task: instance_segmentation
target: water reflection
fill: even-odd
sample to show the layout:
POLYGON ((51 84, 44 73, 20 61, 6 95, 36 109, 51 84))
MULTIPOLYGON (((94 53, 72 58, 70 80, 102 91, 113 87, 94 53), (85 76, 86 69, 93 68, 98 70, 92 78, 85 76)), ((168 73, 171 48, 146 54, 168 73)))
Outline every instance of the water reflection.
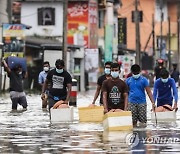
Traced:
POLYGON ((0 152, 3 153, 69 153, 124 153, 158 153, 163 152, 180 153, 180 148, 179 146, 180 142, 180 132, 179 111, 178 114, 178 120, 174 123, 158 123, 157 126, 149 120, 147 128, 137 128, 132 131, 103 131, 103 127, 101 123, 79 123, 78 118, 77 109, 75 109, 75 121, 71 123, 50 123, 49 112, 41 109, 41 101, 39 95, 32 95, 27 97, 29 105, 27 111, 23 111, 20 107, 18 111, 11 111, 11 102, 8 98, 6 99, 0 99, 0 109, 1 107, 0 118, 1 129, 0 134, 0 152), (165 137, 168 139, 171 138, 177 138, 176 142, 164 143, 154 143, 153 139, 158 137, 162 138, 165 137))

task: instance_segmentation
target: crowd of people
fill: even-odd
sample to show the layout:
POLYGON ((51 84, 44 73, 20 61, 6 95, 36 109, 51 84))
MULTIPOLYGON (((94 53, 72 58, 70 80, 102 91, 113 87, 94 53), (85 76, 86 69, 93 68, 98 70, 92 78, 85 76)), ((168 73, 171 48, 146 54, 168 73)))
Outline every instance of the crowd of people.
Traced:
POLYGON ((155 67, 154 72, 155 77, 154 82, 153 93, 150 88, 148 79, 141 74, 141 69, 139 65, 135 64, 131 66, 131 72, 127 76, 125 80, 120 78, 121 69, 119 63, 113 63, 109 62, 105 63, 105 67, 104 72, 105 74, 99 77, 97 83, 97 87, 92 104, 94 104, 100 93, 100 102, 99 104, 104 106, 104 113, 110 112, 123 111, 121 110, 127 111, 127 110, 131 111, 132 115, 133 125, 137 127, 138 121, 142 126, 146 126, 147 120, 147 109, 146 92, 152 104, 152 111, 156 112, 157 111, 173 111, 173 110, 177 111, 178 107, 177 108, 178 96, 178 90, 179 72, 176 70, 178 65, 173 65, 173 71, 169 73, 163 65, 163 60, 158 60, 158 65, 155 67), (110 67, 110 72, 109 70, 110 67))
MULTIPOLYGON (((99 95, 100 95, 100 100, 99 105, 104 106, 104 113, 110 112, 131 111, 132 115, 133 125, 137 126, 138 121, 141 124, 146 126, 147 120, 147 102, 146 97, 148 96, 152 104, 152 109, 154 112, 157 111, 157 107, 165 108, 165 109, 170 111, 175 110, 177 111, 178 95, 178 91, 177 91, 179 79, 179 73, 177 70, 177 65, 173 64, 173 71, 169 72, 166 69, 163 65, 163 60, 158 60, 158 66, 154 70, 155 80, 153 89, 153 93, 151 90, 147 78, 142 75, 140 66, 137 64, 133 64, 130 69, 131 71, 130 75, 128 75, 126 79, 122 79, 120 76, 122 69, 118 62, 106 62, 104 66, 104 74, 99 77, 97 81, 97 87, 91 105, 94 105, 99 95)), ((39 73, 39 83, 42 87, 42 92, 41 96, 42 102, 42 108, 47 108, 48 104, 49 109, 54 108, 59 108, 62 104, 68 106, 72 85, 72 78, 70 74, 64 69, 65 64, 63 60, 57 59, 55 63, 55 68, 50 69, 50 65, 48 61, 43 62, 43 71, 39 73)), ((23 109, 27 110, 27 102, 25 93, 23 90, 23 79, 27 77, 27 72, 22 70, 21 65, 18 65, 12 69, 8 65, 4 59, 3 64, 6 71, 10 79, 10 96, 12 103, 12 109, 17 110, 18 104, 22 105, 23 109)))

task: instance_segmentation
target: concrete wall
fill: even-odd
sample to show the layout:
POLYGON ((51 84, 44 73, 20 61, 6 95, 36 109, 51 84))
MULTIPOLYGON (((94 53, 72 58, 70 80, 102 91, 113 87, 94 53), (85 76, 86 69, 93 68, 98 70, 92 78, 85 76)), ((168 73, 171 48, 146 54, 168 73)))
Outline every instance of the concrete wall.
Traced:
MULTIPOLYGON (((138 9, 142 11, 143 11, 143 22, 140 23, 140 36, 141 46, 141 50, 143 50, 145 46, 149 36, 152 30, 152 15, 154 14, 156 20, 155 21, 155 34, 156 36, 160 36, 160 22, 157 20, 160 18, 156 17, 160 14, 159 13, 157 10, 156 4, 155 1, 157 0, 139 0, 140 2, 138 6, 138 9)), ((123 6, 120 8, 119 13, 119 17, 126 17, 127 19, 127 48, 134 49, 136 48, 136 44, 135 37, 136 36, 135 31, 135 22, 134 24, 131 20, 131 12, 136 9, 135 8, 134 4, 134 0, 122 0, 122 2, 123 6)), ((163 21, 163 36, 166 36, 167 38, 168 32, 168 24, 167 17, 170 16, 171 20, 171 33, 173 34, 177 34, 177 4, 175 3, 168 3, 166 11, 167 11, 167 14, 165 16, 166 21, 163 21)), ((172 46, 173 50, 177 50, 176 42, 171 44, 174 46, 172 46)), ((150 44, 149 48, 150 47, 152 47, 152 40, 151 38, 149 45, 150 44)), ((176 41, 174 38, 173 41, 176 41)))
POLYGON ((28 30, 26 35, 32 35, 49 36, 62 36, 63 28, 63 6, 62 2, 45 2, 41 3, 37 2, 24 2, 22 3, 21 14, 21 21, 24 25, 25 24, 32 26, 33 27, 29 30, 28 30), (43 7, 50 7, 55 8, 55 25, 53 26, 39 26, 38 23, 38 16, 37 12, 38 8, 42 8, 43 7))
MULTIPOLYGON (((154 0, 140 0, 140 4, 138 7, 139 10, 143 11, 143 22, 140 23, 140 36, 141 46, 141 50, 143 50, 150 34, 152 30, 152 14, 154 14, 155 7, 154 0)), ((127 19, 127 48, 132 49, 136 49, 136 46, 135 41, 136 43, 135 36, 135 23, 131 21, 132 15, 132 11, 134 11, 135 10, 134 1, 130 0, 122 0, 122 2, 123 6, 120 8, 119 15, 120 18, 126 17, 127 19)))

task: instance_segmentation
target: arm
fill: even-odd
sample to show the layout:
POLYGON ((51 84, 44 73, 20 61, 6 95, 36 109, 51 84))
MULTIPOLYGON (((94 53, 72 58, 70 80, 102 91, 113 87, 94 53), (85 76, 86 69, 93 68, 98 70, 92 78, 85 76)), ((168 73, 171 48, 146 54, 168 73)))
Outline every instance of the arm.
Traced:
POLYGON ((2 61, 2 62, 6 71, 8 74, 8 76, 11 72, 11 70, 8 66, 5 60, 2 61))
POLYGON ((64 104, 68 104, 70 97, 71 90, 72 86, 71 82, 70 84, 67 84, 67 96, 65 102, 64 100, 64 104))
POLYGON ((128 103, 128 93, 123 93, 124 99, 124 111, 127 111, 128 103))
POLYGON ((173 106, 173 110, 177 108, 178 96, 177 87, 176 89, 175 81, 173 79, 172 84, 173 91, 174 101, 175 101, 173 106))
POLYGON ((150 87, 147 87, 145 88, 148 95, 152 104, 152 108, 154 112, 155 106, 156 108, 154 101, 152 93, 150 87))
POLYGON ((107 92, 105 90, 103 93, 103 103, 104 109, 104 113, 107 113, 108 112, 107 99, 107 92))
POLYGON ((99 95, 101 88, 100 84, 99 86, 98 84, 97 86, 94 98, 92 104, 95 104, 95 102, 99 95))
POLYGON ((157 83, 155 81, 153 92, 153 96, 154 102, 156 102, 157 96, 157 83))
POLYGON ((42 88, 43 86, 43 81, 42 83, 43 79, 42 81, 42 76, 40 72, 39 74, 38 78, 38 82, 41 86, 42 88))
POLYGON ((46 79, 42 87, 42 93, 44 93, 47 88, 48 84, 48 79, 46 79))
POLYGON ((24 72, 24 78, 25 80, 28 76, 28 72, 26 72, 28 71, 24 72))
POLYGON ((41 97, 42 100, 45 99, 45 91, 47 88, 48 84, 48 80, 47 78, 42 86, 42 91, 41 94, 42 92, 41 97))

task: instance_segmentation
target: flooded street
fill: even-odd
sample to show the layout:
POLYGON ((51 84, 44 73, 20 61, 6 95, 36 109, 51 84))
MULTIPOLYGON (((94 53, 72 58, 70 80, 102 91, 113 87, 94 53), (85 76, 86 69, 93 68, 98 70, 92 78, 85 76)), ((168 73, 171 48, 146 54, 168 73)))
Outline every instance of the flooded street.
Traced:
MULTIPOLYGON (((27 95, 28 105, 28 111, 23 111, 19 105, 18 111, 11 111, 11 102, 9 98, 9 94, 1 96, 0 101, 0 123, 1 127, 0 136, 0 153, 48 153, 78 153, 135 153, 180 153, 180 111, 177 112, 177 122, 160 123, 156 126, 150 119, 150 110, 151 106, 148 102, 148 126, 145 128, 135 128, 132 132, 118 131, 113 131, 109 132, 103 131, 102 123, 80 123, 78 120, 78 115, 77 108, 74 109, 75 115, 75 121, 72 123, 65 123, 53 124, 50 122, 49 113, 47 110, 42 110, 41 106, 41 102, 40 95, 30 94, 32 95, 27 95), (131 139, 135 140, 132 143, 131 139)), ((77 104, 79 106, 86 106, 90 104, 93 99, 94 90, 83 93, 78 93, 77 104)), ((179 109, 180 107, 178 103, 179 109)))

